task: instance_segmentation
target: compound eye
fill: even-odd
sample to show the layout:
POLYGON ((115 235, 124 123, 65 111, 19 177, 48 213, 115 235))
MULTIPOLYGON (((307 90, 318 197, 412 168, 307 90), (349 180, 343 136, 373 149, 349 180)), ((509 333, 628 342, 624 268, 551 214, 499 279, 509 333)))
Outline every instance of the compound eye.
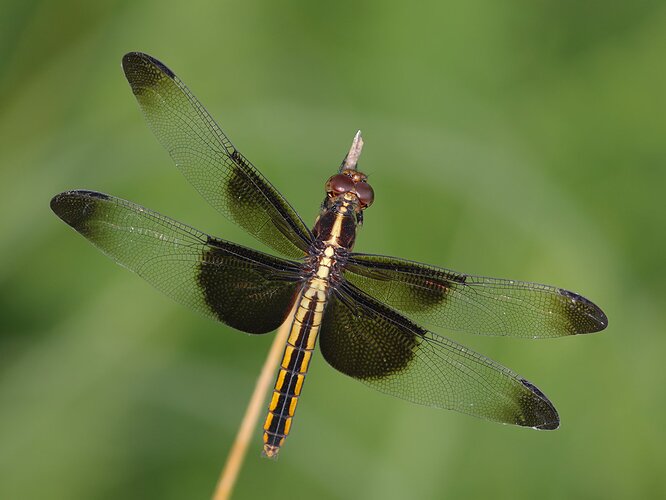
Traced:
POLYGON ((336 196, 351 191, 354 187, 354 183, 352 179, 348 176, 343 174, 338 174, 333 176, 327 181, 325 189, 328 194, 332 196, 336 196))
POLYGON ((355 190, 358 198, 363 208, 367 208, 373 203, 374 199, 374 192, 371 186, 365 182, 360 182, 355 185, 355 190))

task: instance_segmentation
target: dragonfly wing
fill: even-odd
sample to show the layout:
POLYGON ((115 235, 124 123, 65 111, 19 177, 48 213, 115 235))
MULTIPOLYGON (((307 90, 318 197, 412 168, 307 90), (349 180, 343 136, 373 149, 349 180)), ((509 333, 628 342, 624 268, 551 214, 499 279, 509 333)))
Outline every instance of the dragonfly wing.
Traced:
POLYGON ((345 283, 333 292, 324 315, 320 335, 320 348, 325 359, 336 369, 380 391, 418 404, 448 409, 499 422, 548 430, 557 428, 559 424, 558 414, 549 400, 536 386, 497 363, 459 344, 421 328, 394 310, 383 305, 349 283, 345 283))
POLYGON ((51 208, 59 217, 115 261, 135 272, 155 287, 182 304, 244 332, 256 334, 266 333, 276 329, 285 319, 297 290, 301 285, 297 263, 266 254, 213 237, 130 202, 97 192, 87 191, 69 191, 55 196, 51 202, 51 208))
POLYGON ((126 77, 151 129, 187 179, 211 205, 263 243, 289 257, 298 258, 303 256, 307 251, 312 235, 299 216, 286 200, 256 168, 237 150, 203 106, 179 78, 161 62, 146 54, 134 52, 124 55, 122 63, 126 77))
POLYGON ((608 323, 607 317, 599 307, 581 295, 557 287, 521 281, 475 276, 393 257, 355 253, 350 256, 345 277, 368 294, 419 321, 446 328, 484 334, 538 338, 564 336, 596 332, 604 329, 608 323))

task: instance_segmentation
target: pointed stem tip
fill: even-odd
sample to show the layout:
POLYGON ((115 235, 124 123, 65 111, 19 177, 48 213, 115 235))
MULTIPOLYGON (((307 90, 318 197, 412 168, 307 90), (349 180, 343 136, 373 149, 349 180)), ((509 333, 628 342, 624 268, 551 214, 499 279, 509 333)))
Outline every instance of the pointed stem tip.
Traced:
POLYGON ((364 143, 360 130, 358 130, 353 139, 350 149, 342 163, 340 170, 341 171, 349 169, 356 169, 359 158, 361 154, 364 143))

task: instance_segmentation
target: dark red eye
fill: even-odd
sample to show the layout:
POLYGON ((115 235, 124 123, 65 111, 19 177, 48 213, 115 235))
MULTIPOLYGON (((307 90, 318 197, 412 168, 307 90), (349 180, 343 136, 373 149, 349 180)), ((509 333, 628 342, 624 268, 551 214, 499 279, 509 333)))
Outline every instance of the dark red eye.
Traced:
POLYGON ((338 174, 331 177, 327 182, 325 187, 326 191, 329 195, 335 196, 351 191, 354 187, 354 183, 352 179, 348 176, 343 174, 338 174))
POLYGON ((374 192, 371 186, 365 182, 359 182, 355 184, 355 190, 361 205, 365 208, 369 206, 373 203, 374 199, 374 192))

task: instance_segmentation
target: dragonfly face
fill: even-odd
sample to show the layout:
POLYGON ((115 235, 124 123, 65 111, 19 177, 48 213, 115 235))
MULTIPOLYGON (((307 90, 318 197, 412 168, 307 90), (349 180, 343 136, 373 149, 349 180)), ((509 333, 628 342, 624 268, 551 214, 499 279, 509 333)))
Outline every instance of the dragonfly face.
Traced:
POLYGON ((238 151, 182 81, 161 62, 143 53, 129 53, 123 57, 124 72, 150 127, 190 183, 217 210, 284 257, 270 255, 201 232, 125 200, 92 191, 67 191, 51 199, 52 211, 105 253, 179 302, 243 332, 263 335, 281 326, 295 305, 287 343, 264 425, 264 454, 276 456, 290 429, 317 340, 324 359, 337 370, 383 392, 424 405, 455 410, 499 422, 541 429, 556 429, 560 417, 547 397, 533 384, 499 364, 419 325, 416 321, 474 333, 539 338, 567 336, 604 330, 608 319, 598 306, 576 293, 548 285, 470 275, 394 257, 352 252, 363 211, 373 203, 374 193, 365 175, 356 169, 363 141, 358 133, 338 173, 328 179, 321 211, 311 231, 271 183, 238 151))
POLYGON ((326 206, 342 198, 354 203, 354 212, 359 213, 373 203, 374 199, 374 192, 371 186, 367 182, 367 176, 361 172, 354 170, 345 170, 344 173, 337 174, 331 177, 327 182, 325 188, 328 195, 326 206))

